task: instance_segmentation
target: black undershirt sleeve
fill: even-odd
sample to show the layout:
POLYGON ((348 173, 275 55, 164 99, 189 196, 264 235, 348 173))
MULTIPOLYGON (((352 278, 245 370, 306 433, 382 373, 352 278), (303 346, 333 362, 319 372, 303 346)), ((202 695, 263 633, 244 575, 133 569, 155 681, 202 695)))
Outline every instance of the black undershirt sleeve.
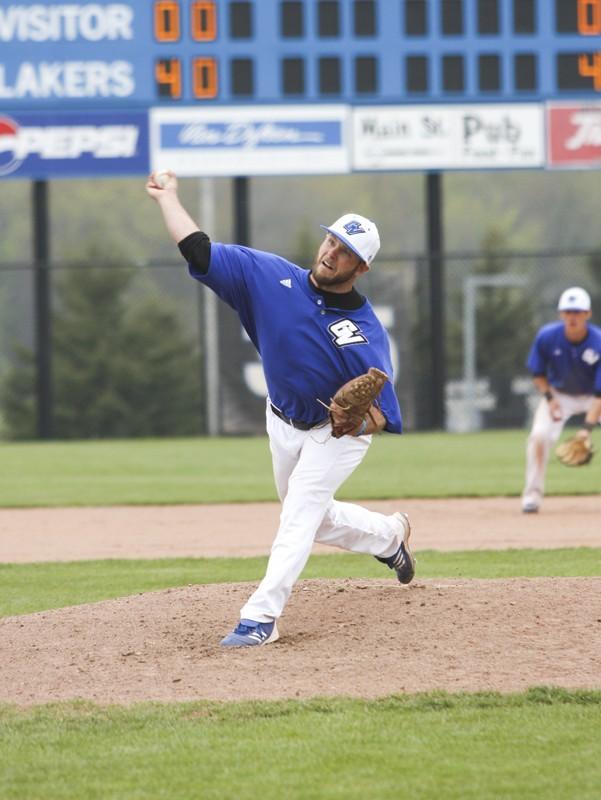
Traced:
POLYGON ((178 247, 185 260, 193 267, 194 271, 203 274, 207 273, 210 265, 211 243, 207 234, 200 231, 196 231, 186 237, 178 243, 178 247))

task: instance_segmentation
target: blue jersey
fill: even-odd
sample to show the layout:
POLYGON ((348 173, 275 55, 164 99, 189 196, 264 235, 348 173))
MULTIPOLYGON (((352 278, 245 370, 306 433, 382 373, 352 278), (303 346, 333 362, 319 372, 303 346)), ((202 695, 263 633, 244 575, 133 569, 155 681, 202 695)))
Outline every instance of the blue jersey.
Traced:
MULTIPOLYGON (((209 268, 205 275, 189 266, 191 275, 210 288, 237 312, 243 326, 261 356, 270 401, 289 417, 308 423, 318 423, 328 415, 317 399, 328 403, 339 387, 351 378, 363 373, 370 367, 377 367, 392 377, 392 367, 387 334, 367 300, 357 309, 345 310, 329 306, 310 281, 308 271, 276 255, 241 246, 212 243, 209 268)), ((392 384, 388 381, 379 398, 379 405, 387 421, 386 431, 398 433, 402 430, 401 412, 392 384)))
POLYGON ((539 331, 532 346, 527 362, 527 367, 535 374, 545 375, 550 384, 561 392, 572 395, 591 395, 601 393, 601 328, 589 323, 587 337, 578 344, 571 343, 566 337, 564 323, 559 321, 545 325, 539 331))

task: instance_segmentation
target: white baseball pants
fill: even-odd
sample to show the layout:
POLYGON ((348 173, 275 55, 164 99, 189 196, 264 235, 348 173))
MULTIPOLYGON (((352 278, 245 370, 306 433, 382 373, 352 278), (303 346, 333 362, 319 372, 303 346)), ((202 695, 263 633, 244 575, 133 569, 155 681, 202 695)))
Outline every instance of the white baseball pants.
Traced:
POLYGON ((594 397, 589 395, 569 395, 555 391, 554 396, 560 405, 562 415, 560 420, 553 420, 550 413, 548 400, 542 398, 536 410, 531 430, 527 441, 526 452, 526 479, 522 499, 523 506, 530 503, 540 506, 544 495, 544 485, 547 466, 552 447, 558 440, 567 421, 574 415, 586 413, 592 404, 594 397))
POLYGON ((267 426, 276 486, 282 505, 279 527, 272 548, 265 576, 259 586, 241 610, 241 618, 264 622, 279 618, 294 586, 310 555, 314 541, 359 553, 382 556, 393 555, 398 546, 398 536, 403 533, 403 525, 397 518, 368 510, 358 505, 334 500, 335 492, 360 464, 371 443, 372 436, 332 438, 330 425, 307 431, 297 430, 275 416, 267 403, 267 426))

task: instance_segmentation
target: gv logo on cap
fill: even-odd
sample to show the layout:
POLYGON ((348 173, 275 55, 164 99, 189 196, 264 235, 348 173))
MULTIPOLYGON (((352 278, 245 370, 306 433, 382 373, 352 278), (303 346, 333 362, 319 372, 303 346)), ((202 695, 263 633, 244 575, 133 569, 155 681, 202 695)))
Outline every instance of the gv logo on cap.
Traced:
POLYGON ((346 232, 350 235, 361 233, 366 233, 360 222, 354 220, 347 223, 343 226, 346 232))

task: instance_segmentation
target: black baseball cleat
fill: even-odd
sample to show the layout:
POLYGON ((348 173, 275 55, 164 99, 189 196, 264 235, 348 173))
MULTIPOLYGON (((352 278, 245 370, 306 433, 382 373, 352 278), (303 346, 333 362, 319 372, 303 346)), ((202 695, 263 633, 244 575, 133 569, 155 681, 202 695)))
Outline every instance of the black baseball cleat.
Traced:
POLYGON ((374 556, 377 560, 387 565, 391 569, 395 569, 400 584, 408 584, 414 579, 416 561, 409 548, 408 543, 411 531, 408 515, 402 512, 396 512, 394 516, 401 522, 404 528, 404 534, 397 550, 392 556, 386 557, 374 556))

